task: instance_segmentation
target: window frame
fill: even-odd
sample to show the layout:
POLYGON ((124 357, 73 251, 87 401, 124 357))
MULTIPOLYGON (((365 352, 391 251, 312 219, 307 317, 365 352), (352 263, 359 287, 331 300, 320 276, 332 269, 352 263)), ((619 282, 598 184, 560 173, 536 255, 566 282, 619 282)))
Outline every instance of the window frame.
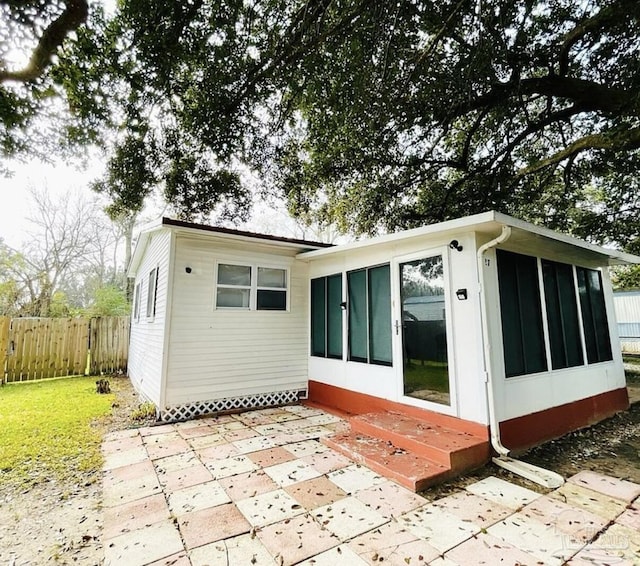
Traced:
POLYGON ((151 322, 155 319, 157 302, 157 290, 159 278, 159 266, 156 266, 150 271, 148 276, 147 293, 146 316, 147 321, 151 322))
POLYGON ((213 309, 218 311, 267 312, 289 312, 290 308, 290 267, 276 264, 256 262, 245 262, 233 260, 220 260, 215 263, 214 284, 213 309), (220 267, 222 265, 242 267, 247 267, 250 271, 250 285, 232 285, 218 282, 220 267), (248 306, 224 306, 218 305, 218 288, 239 289, 244 289, 249 291, 249 301, 248 306), (259 308, 258 303, 258 295, 259 291, 276 291, 285 293, 285 304, 284 308, 259 308), (284 287, 274 287, 258 285, 258 275, 260 269, 270 269, 284 271, 284 287))
POLYGON ((139 322, 140 318, 140 314, 142 285, 142 279, 136 283, 134 290, 134 299, 133 314, 135 322, 139 322))
MULTIPOLYGON (((344 277, 342 272, 318 277, 310 279, 310 355, 315 357, 344 360, 344 331, 343 326, 344 314, 343 285, 344 277), (335 310, 329 300, 330 296, 329 288, 331 280, 337 282, 340 290, 340 301, 337 308, 339 313, 339 353, 331 353, 330 348, 332 333, 332 326, 330 323, 330 315, 332 310, 335 310), (314 285, 320 283, 322 288, 322 296, 323 302, 321 310, 321 318, 317 319, 315 317, 314 285), (322 323, 321 336, 316 336, 316 321, 322 323), (316 337, 322 341, 322 353, 315 348, 316 337)), ((333 312, 333 317, 338 313, 333 312)))
POLYGON ((347 361, 359 363, 367 363, 373 365, 392 367, 394 356, 393 352, 392 313, 392 304, 391 295, 392 291, 391 270, 391 263, 383 263, 351 270, 346 272, 347 292, 347 361), (371 278, 370 271, 386 267, 388 274, 388 313, 389 317, 388 321, 389 329, 389 360, 378 359, 372 358, 372 347, 373 343, 372 324, 373 310, 371 300, 371 278), (352 351, 353 339, 353 330, 351 325, 351 321, 353 317, 351 294, 350 277, 358 273, 364 273, 365 296, 364 301, 364 309, 363 313, 366 321, 366 333, 365 340, 367 356, 353 355, 352 351))
POLYGON ((500 326, 505 376, 507 380, 534 376, 588 367, 594 364, 611 362, 613 358, 612 353, 611 335, 609 327, 610 314, 607 309, 605 289, 603 282, 602 268, 596 268, 563 262, 545 257, 498 248, 496 252, 496 272, 498 283, 498 303, 500 310, 500 326), (505 340, 504 318, 502 291, 500 287, 500 255, 505 252, 512 255, 529 257, 536 260, 536 272, 538 283, 538 294, 537 301, 542 317, 543 324, 542 331, 543 344, 547 363, 544 370, 521 373, 509 375, 506 357, 507 344, 505 340), (573 306, 577 315, 577 328, 582 357, 581 363, 572 365, 556 366, 552 351, 552 340, 549 317, 554 314, 550 312, 547 294, 548 290, 545 277, 543 264, 553 264, 571 267, 571 277, 573 306), (590 304, 597 301, 604 318, 603 329, 597 328, 598 338, 608 338, 608 349, 605 344, 604 357, 598 345, 597 359, 593 359, 587 340, 587 329, 585 325, 584 299, 581 293, 579 277, 580 272, 596 274, 598 279, 598 290, 588 290, 591 294, 589 298, 590 304))

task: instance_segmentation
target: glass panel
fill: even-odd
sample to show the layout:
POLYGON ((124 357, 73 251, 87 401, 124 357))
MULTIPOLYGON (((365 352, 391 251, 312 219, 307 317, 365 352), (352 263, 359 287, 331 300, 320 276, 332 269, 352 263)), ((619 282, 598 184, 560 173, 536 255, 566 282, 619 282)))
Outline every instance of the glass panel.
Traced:
POLYGON ((343 341, 342 322, 342 310, 341 306, 342 298, 342 275, 338 274, 326 278, 327 282, 327 303, 326 307, 327 321, 327 356, 335 358, 342 358, 342 345, 343 341))
POLYGON ((441 255, 400 264, 403 342, 404 394, 408 396, 447 405, 450 404, 446 325, 446 313, 443 260, 441 255))
POLYGON ((510 377, 546 371, 547 367, 542 320, 542 312, 538 278, 537 261, 534 257, 497 250, 502 332, 506 376, 510 377))
POLYGON ((326 325, 325 316, 326 312, 325 307, 325 277, 311 280, 311 355, 325 357, 325 337, 326 325))
POLYGON ((546 312, 549 331, 552 365, 553 369, 579 366, 584 363, 582 345, 580 335, 577 304, 576 300, 572 266, 565 264, 542 260, 542 266, 545 294, 546 312))
POLYGON ((286 291, 257 289, 257 310, 286 310, 286 291))
POLYGON ((150 273, 148 279, 148 291, 146 311, 146 316, 151 317, 155 315, 156 288, 157 286, 157 275, 158 271, 156 267, 150 273))
POLYGON ((600 271, 578 267, 577 272, 578 285, 588 362, 593 363, 612 360, 612 353, 601 276, 600 271))
POLYGON ((392 364, 391 306, 390 287, 390 265, 386 265, 369 269, 369 353, 370 363, 392 364))
POLYGON ((286 270, 282 269, 268 268, 258 267, 258 279, 257 283, 258 287, 282 288, 286 288, 286 270))
POLYGON ((348 287, 348 325, 349 347, 349 360, 368 362, 368 357, 367 344, 368 340, 367 321, 367 297, 366 270, 361 270, 348 273, 347 277, 348 287))
POLYGON ((251 286, 251 267, 247 266, 224 264, 218 264, 218 273, 217 280, 218 284, 242 286, 251 286))
POLYGON ((243 308, 248 309, 249 307, 250 289, 221 288, 217 288, 217 297, 216 306, 224 308, 243 308))

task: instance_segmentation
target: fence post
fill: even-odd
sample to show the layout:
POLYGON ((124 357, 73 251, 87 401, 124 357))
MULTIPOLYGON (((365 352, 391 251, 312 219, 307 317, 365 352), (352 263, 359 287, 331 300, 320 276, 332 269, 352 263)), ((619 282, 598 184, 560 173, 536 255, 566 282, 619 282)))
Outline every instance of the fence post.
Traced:
POLYGON ((8 355, 9 341, 9 331, 11 319, 8 317, 0 317, 0 385, 4 385, 6 382, 6 364, 8 355))

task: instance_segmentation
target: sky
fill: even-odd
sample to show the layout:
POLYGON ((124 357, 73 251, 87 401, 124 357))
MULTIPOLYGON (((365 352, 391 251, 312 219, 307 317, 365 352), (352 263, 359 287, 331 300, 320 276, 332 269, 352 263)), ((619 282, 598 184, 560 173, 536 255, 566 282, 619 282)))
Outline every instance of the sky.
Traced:
POLYGON ((89 197, 93 194, 88 187, 90 182, 100 175, 102 168, 102 163, 82 171, 76 166, 68 165, 61 162, 45 163, 38 160, 31 160, 24 163, 15 161, 6 162, 2 164, 14 173, 11 177, 5 177, 0 172, 0 236, 10 247, 19 248, 28 237, 27 233, 29 226, 28 218, 32 209, 30 202, 29 190, 31 187, 39 189, 46 187, 49 195, 55 200, 56 196, 60 196, 69 191, 85 194, 89 197))

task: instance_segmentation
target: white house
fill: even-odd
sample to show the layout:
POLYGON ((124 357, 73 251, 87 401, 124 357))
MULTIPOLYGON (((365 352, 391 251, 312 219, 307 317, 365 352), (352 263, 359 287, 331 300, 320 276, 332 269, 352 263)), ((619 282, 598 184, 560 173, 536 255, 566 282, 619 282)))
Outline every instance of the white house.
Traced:
POLYGON ((511 449, 522 449, 599 420, 629 406, 607 266, 640 262, 638 257, 604 248, 494 212, 489 212, 343 245, 333 246, 162 219, 142 231, 128 272, 135 281, 134 313, 132 319, 129 374, 138 391, 157 406, 160 419, 171 420, 238 408, 284 404, 303 399, 352 414, 391 410, 427 418, 511 449))

